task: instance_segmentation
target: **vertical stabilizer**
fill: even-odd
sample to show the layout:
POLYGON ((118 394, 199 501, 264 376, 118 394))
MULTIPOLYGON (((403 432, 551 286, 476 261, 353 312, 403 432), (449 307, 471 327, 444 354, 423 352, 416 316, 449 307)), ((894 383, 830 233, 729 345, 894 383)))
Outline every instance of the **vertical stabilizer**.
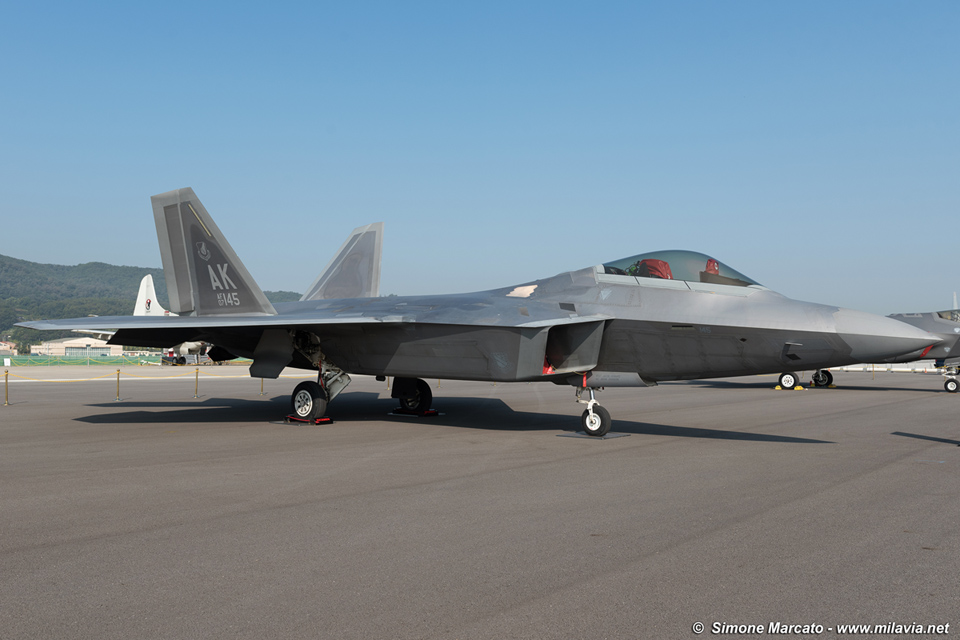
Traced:
POLYGON ((219 315, 276 315, 276 311, 253 279, 191 188, 183 188, 151 197, 162 259, 172 311, 180 315, 212 316, 219 315))
POLYGON ((313 300, 346 298, 379 297, 380 268, 382 244, 383 223, 379 222, 356 228, 300 300, 313 300))
POLYGON ((161 306, 157 300, 154 283, 152 275, 147 274, 141 281, 139 290, 133 314, 135 316, 162 316, 177 315, 166 310, 161 306))

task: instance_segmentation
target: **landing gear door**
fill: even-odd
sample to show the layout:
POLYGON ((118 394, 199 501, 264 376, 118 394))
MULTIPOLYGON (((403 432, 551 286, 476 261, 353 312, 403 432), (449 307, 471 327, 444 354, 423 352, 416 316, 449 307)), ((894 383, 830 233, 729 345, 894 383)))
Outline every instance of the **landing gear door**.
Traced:
POLYGON ((559 325, 549 327, 545 354, 547 361, 555 373, 564 373, 591 370, 597 366, 605 321, 601 320, 589 322, 559 325))

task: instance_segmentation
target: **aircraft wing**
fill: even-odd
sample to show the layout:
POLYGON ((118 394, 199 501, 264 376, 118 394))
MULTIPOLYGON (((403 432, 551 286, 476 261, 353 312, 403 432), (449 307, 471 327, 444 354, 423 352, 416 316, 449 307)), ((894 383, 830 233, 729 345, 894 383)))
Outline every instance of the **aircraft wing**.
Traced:
POLYGON ((115 332, 101 331, 106 335, 111 336, 122 330, 152 330, 201 331, 212 328, 241 328, 255 330, 260 330, 271 327, 306 324, 315 325, 344 323, 349 324, 369 322, 384 322, 375 318, 359 318, 339 319, 334 317, 328 318, 312 318, 306 321, 300 321, 290 316, 201 316, 142 317, 126 316, 96 316, 98 317, 51 320, 42 320, 17 323, 18 326, 41 330, 71 330, 88 333, 98 333, 92 327, 111 326, 115 332))
POLYGON ((501 309, 496 300, 508 300, 502 293, 488 292, 483 297, 467 299, 461 296, 434 296, 400 299, 383 298, 321 301, 302 311, 303 302, 281 304, 276 316, 251 315, 146 317, 122 316, 24 322, 20 325, 36 329, 79 329, 111 327, 117 330, 109 342, 133 346, 163 346, 190 341, 211 342, 230 354, 255 360, 250 375, 275 378, 287 366, 312 369, 320 353, 345 371, 359 374, 493 380, 530 380, 593 369, 597 364, 604 325, 609 315, 576 315, 555 305, 537 305, 531 300, 522 316, 510 302, 501 309))
POLYGON ((328 317, 284 315, 266 317, 262 316, 186 317, 182 316, 158 317, 104 316, 84 318, 26 321, 16 325, 39 330, 72 330, 84 333, 101 334, 109 337, 126 330, 187 331, 201 332, 212 328, 233 329, 247 329, 253 332, 275 327, 346 326, 365 324, 399 324, 403 323, 429 325, 472 326, 495 326, 529 328, 537 328, 594 322, 611 319, 609 315, 597 315, 557 318, 514 323, 497 323, 488 325, 469 321, 435 321, 421 322, 411 315, 392 314, 380 316, 332 316, 328 317), (91 327, 110 326, 117 331, 95 330, 91 327))

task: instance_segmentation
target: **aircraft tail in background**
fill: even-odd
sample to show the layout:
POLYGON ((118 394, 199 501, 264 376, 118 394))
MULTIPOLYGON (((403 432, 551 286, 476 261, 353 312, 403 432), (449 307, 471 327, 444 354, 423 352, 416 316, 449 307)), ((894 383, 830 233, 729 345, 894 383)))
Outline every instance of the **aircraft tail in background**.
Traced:
POLYGON ((195 316, 252 315, 277 315, 276 311, 245 267, 191 188, 184 188, 156 195, 151 198, 172 313, 180 315, 195 316))
POLYGON ((379 288, 383 225, 382 221, 354 229, 324 270, 311 285, 300 301, 349 298, 379 297, 379 288))
POLYGON ((154 283, 152 275, 147 274, 141 281, 139 290, 133 314, 135 316, 176 316, 177 314, 168 311, 161 306, 157 300, 154 283))

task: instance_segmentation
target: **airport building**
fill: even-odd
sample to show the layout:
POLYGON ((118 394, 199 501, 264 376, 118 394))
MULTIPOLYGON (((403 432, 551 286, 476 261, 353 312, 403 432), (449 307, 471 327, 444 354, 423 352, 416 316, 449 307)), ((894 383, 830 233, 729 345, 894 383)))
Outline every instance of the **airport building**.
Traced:
POLYGON ((110 345, 106 341, 86 336, 80 336, 44 342, 38 345, 31 345, 31 355, 44 355, 64 357, 75 357, 80 358, 84 357, 123 356, 123 345, 110 345))

